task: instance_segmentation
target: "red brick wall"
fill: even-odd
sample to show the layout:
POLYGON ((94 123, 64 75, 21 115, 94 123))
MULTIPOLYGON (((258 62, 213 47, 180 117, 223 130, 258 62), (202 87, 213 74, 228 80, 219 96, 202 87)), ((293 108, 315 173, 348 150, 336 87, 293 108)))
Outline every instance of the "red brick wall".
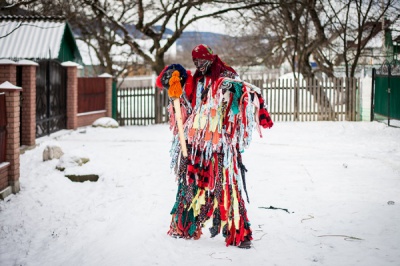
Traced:
POLYGON ((8 186, 8 171, 9 163, 7 162, 3 163, 0 163, 0 192, 8 186))
POLYGON ((22 66, 22 86, 23 90, 22 95, 23 96, 22 109, 21 134, 22 133, 21 141, 21 145, 25 145, 30 146, 35 145, 36 132, 36 66, 33 65, 29 66, 22 66))
POLYGON ((67 129, 76 129, 78 125, 77 112, 78 114, 78 86, 77 71, 77 67, 75 66, 67 66, 67 129))
POLYGON ((13 186, 13 193, 17 193, 19 190, 20 164, 20 125, 20 89, 19 90, 6 92, 7 119, 8 124, 7 129, 7 142, 6 161, 10 163, 8 170, 9 181, 9 185, 13 186))
POLYGON ((16 66, 15 64, 5 65, 1 65, 0 63, 0 84, 1 84, 6 81, 7 81, 15 85, 16 83, 16 66))
POLYGON ((0 92, 5 92, 6 98, 7 120, 7 133, 6 156, 6 162, 10 163, 8 167, 8 185, 12 186, 12 192, 17 193, 20 189, 19 185, 20 169, 20 129, 20 90, 4 90, 0 89, 0 92))
POLYGON ((105 116, 106 112, 98 112, 100 113, 88 114, 79 114, 78 119, 78 127, 88 126, 90 125, 96 120, 105 116))
MULTIPOLYGON (((20 123, 20 90, 13 90, 3 89, 5 90, 0 90, 0 92, 5 92, 6 97, 7 125, 6 163, 0 165, 0 190, 2 190, 8 186, 12 186, 12 191, 16 194, 19 190, 20 164, 20 123)), ((15 85, 16 83, 16 64, 11 63, 9 64, 0 64, 0 84, 7 81, 15 85)))

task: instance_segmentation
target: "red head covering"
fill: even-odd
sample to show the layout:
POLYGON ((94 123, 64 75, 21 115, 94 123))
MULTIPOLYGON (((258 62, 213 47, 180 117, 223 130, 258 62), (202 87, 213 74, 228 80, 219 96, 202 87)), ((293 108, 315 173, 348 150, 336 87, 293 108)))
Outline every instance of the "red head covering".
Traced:
POLYGON ((215 57, 211 48, 204 44, 198 44, 192 51, 192 59, 203 59, 213 61, 215 57))
MULTIPOLYGON (((198 44, 192 51, 192 56, 193 60, 196 59, 203 59, 212 61, 211 65, 207 74, 206 75, 211 77, 211 81, 212 83, 216 82, 221 75, 225 72, 229 72, 233 75, 237 75, 236 71, 231 67, 226 64, 220 59, 218 55, 214 54, 211 48, 203 44, 198 44)), ((194 74, 193 77, 192 90, 190 100, 194 107, 195 101, 194 99, 196 95, 197 82, 203 74, 197 69, 194 74)))

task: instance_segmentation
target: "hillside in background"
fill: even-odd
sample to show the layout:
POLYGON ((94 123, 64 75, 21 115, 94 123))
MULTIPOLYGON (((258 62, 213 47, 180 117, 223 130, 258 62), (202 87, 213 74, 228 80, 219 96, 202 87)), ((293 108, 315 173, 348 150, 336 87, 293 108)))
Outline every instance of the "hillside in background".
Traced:
MULTIPOLYGON (((176 43, 177 51, 191 51, 196 45, 201 43, 206 44, 213 48, 218 47, 224 44, 226 44, 230 42, 236 38, 225 34, 215 33, 211 32, 189 31, 184 31, 181 36, 176 43)), ((136 29, 134 25, 125 25, 126 29, 132 34, 133 38, 144 39, 144 35, 138 31, 136 29)), ((173 34, 173 31, 167 27, 163 36, 164 39, 168 38, 168 36, 173 34)), ((160 30, 160 25, 153 28, 156 31, 160 30)))
POLYGON ((228 35, 209 32, 208 32, 187 31, 189 32, 183 32, 182 36, 178 39, 177 44, 178 49, 181 50, 187 50, 191 51, 196 45, 201 43, 206 44, 215 49, 220 46, 228 43, 234 40, 235 38, 228 35))

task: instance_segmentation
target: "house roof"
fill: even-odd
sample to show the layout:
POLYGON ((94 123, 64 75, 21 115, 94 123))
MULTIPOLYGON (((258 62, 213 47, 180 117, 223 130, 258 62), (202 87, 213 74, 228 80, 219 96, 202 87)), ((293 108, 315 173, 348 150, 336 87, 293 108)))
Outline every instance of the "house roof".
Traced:
POLYGON ((83 62, 81 57, 71 30, 67 22, 61 17, 31 16, 0 16, 0 58, 7 58, 15 60, 26 59, 36 60, 45 59, 57 59, 61 61, 74 61, 78 63, 83 62))
MULTIPOLYGON (((362 30, 363 31, 363 35, 361 41, 361 45, 365 45, 368 47, 381 47, 382 45, 383 34, 384 34, 382 30, 382 22, 376 21, 372 21, 374 22, 366 22, 362 30), (370 39, 365 37, 368 36, 371 35, 370 39)), ((349 41, 347 42, 348 46, 348 48, 356 48, 358 45, 356 40, 353 41, 349 41)), ((385 31, 391 25, 390 21, 385 19, 385 31)))

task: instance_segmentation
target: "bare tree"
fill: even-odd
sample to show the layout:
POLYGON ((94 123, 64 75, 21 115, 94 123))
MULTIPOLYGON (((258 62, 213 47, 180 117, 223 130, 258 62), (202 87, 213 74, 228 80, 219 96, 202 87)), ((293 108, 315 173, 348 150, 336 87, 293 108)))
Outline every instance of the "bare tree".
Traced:
POLYGON ((259 6, 270 5, 277 1, 264 0, 260 1, 250 0, 220 0, 216 1, 206 0, 175 0, 171 1, 139 0, 132 1, 126 0, 105 1, 95 0, 58 0, 54 1, 46 0, 26 0, 24 5, 17 5, 44 15, 64 15, 76 30, 77 27, 80 33, 79 37, 89 45, 93 47, 101 63, 108 71, 115 61, 111 56, 112 47, 129 47, 126 58, 134 55, 141 60, 143 64, 148 65, 158 73, 164 68, 166 54, 181 36, 188 26, 195 22, 208 17, 217 17, 230 12, 241 12, 259 6))
POLYGON ((14 1, 0 0, 0 12, 3 12, 15 10, 20 7, 25 6, 27 6, 33 3, 39 1, 37 0, 32 0, 18 1, 14 1))
MULTIPOLYGON (((300 0, 298 1, 280 1, 276 8, 272 10, 262 7, 253 9, 253 16, 258 19, 256 21, 257 30, 261 29, 261 33, 265 36, 265 49, 264 64, 277 63, 279 67, 285 61, 289 63, 294 74, 294 77, 297 81, 300 74, 307 78, 315 78, 318 72, 324 72, 333 77, 333 65, 327 57, 323 56, 323 50, 330 47, 332 39, 337 38, 338 33, 327 30, 331 22, 330 20, 324 20, 319 16, 321 12, 321 6, 319 2, 310 0, 300 0), (318 69, 311 68, 311 60, 318 60, 320 65, 318 69)), ((318 108, 333 108, 324 90, 312 90, 308 91, 313 95, 315 102, 322 104, 318 108)), ((306 79, 307 83, 313 82, 313 79, 306 79)), ((313 86, 305 86, 307 88, 313 86)))
POLYGON ((323 54, 323 49, 330 49, 333 39, 337 38, 340 33, 330 31, 332 21, 329 18, 321 17, 322 4, 321 2, 306 0, 298 1, 280 1, 275 10, 265 9, 264 7, 253 9, 254 13, 256 28, 255 32, 259 32, 266 42, 264 63, 274 62, 281 64, 284 60, 289 63, 294 73, 300 73, 306 77, 313 77, 319 72, 323 72, 332 77, 333 75, 333 64, 328 57, 323 54), (317 69, 312 69, 310 64, 313 59, 321 66, 317 69))
POLYGON ((341 64, 346 65, 346 75, 353 78, 360 59, 367 51, 367 44, 380 31, 387 29, 390 23, 399 19, 400 0, 379 1, 373 0, 366 1, 342 0, 337 1, 325 0, 292 0, 290 1, 280 1, 274 9, 264 6, 252 8, 253 14, 248 18, 254 26, 252 31, 247 32, 247 36, 259 36, 259 40, 264 40, 264 65, 271 61, 279 64, 284 60, 289 63, 293 71, 301 74, 306 77, 314 77, 319 73, 323 73, 332 78, 335 74, 335 67, 341 64), (387 20, 386 26, 382 28, 384 16, 387 20), (318 68, 311 68, 311 62, 315 62, 318 68))
POLYGON ((333 24, 335 31, 341 32, 338 39, 340 39, 342 50, 338 52, 337 61, 339 63, 343 62, 345 67, 345 73, 346 77, 354 77, 360 59, 364 53, 370 40, 376 36, 380 32, 384 33, 388 30, 390 25, 399 19, 399 10, 400 0, 376 1, 372 0, 366 1, 342 0, 339 8, 331 2, 324 6, 324 10, 325 14, 329 14, 334 22, 333 24))
MULTIPOLYGON (((380 31, 386 29, 382 26, 383 18, 393 18, 386 22, 386 26, 398 18, 400 4, 399 0, 376 1, 346 0, 335 1, 327 0, 299 0, 285 1, 281 0, 274 10, 267 9, 263 6, 252 9, 253 13, 249 19, 255 24, 254 30, 247 35, 259 35, 260 39, 265 38, 265 51, 264 64, 271 59, 277 59, 278 64, 284 61, 288 62, 295 74, 301 74, 305 77, 314 78, 320 73, 324 73, 329 77, 334 77, 337 65, 345 64, 347 77, 354 77, 360 59, 367 51, 367 44, 380 31), (311 67, 312 62, 317 64, 316 68, 311 67)), ((317 102, 323 103, 319 108, 333 108, 323 90, 313 95, 317 102)))
POLYGON ((185 1, 178 0, 170 1, 144 1, 142 0, 132 1, 137 5, 132 9, 130 14, 121 15, 120 11, 115 9, 108 11, 104 9, 99 0, 85 0, 84 3, 91 7, 91 11, 97 16, 101 15, 105 17, 121 31, 121 35, 123 39, 123 43, 129 45, 133 53, 141 57, 145 63, 151 65, 152 69, 158 73, 165 67, 165 54, 175 43, 187 27, 196 21, 209 17, 214 17, 229 12, 251 8, 256 6, 267 5, 272 3, 268 1, 228 0, 213 1, 209 0, 185 1), (131 16, 126 21, 134 25, 136 30, 142 34, 143 39, 150 40, 150 47, 145 47, 138 42, 132 35, 125 24, 120 22, 128 15, 131 16), (168 35, 167 28, 172 28, 172 32, 168 35))

